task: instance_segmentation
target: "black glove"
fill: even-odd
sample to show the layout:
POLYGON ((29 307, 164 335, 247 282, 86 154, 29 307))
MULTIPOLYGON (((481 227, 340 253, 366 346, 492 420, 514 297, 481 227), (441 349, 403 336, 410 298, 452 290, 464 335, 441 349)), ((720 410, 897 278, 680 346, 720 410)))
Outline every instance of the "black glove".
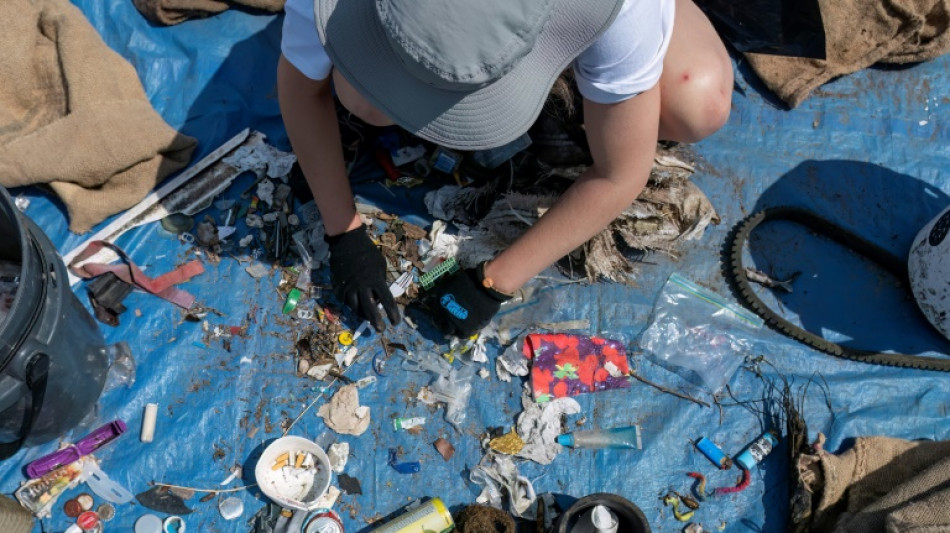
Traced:
POLYGON ((330 252, 329 265, 334 293, 341 302, 349 307, 360 317, 369 321, 379 332, 385 328, 384 323, 376 305, 381 304, 392 324, 397 324, 401 319, 400 312, 386 281, 386 261, 368 236, 365 227, 361 226, 339 235, 326 237, 330 252))
POLYGON ((492 318, 499 310, 501 303, 508 300, 509 296, 487 287, 483 283, 482 264, 478 268, 462 270, 451 275, 436 286, 429 305, 435 323, 443 333, 463 338, 470 337, 489 324, 492 318))

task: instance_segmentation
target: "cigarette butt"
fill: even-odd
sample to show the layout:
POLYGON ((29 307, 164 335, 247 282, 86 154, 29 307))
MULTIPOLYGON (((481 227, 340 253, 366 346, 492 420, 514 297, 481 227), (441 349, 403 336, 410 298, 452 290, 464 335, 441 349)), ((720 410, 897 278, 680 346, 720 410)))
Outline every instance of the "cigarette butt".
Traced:
POLYGON ((289 462, 289 452, 285 452, 277 457, 274 462, 289 462))
POLYGON ((275 463, 272 467, 273 472, 274 471, 279 470, 284 467, 288 465, 288 461, 289 460, 285 459, 284 460, 275 462, 275 463))
POLYGON ((157 417, 158 404, 154 403, 148 403, 145 407, 140 437, 141 442, 145 443, 149 443, 153 441, 157 417))
POLYGON ((295 463, 295 467, 300 469, 307 455, 303 452, 298 452, 296 455, 295 463))

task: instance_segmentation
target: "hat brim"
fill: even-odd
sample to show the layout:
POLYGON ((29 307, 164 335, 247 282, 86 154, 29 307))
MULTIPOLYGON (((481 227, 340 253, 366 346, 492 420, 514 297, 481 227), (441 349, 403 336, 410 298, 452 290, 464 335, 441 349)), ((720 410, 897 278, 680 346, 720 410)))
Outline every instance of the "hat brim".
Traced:
POLYGON ((619 12, 624 0, 559 0, 531 50, 505 75, 488 85, 471 92, 449 91, 423 83, 404 68, 376 14, 373 0, 314 0, 314 12, 318 34, 335 68, 368 100, 403 128, 422 138, 446 147, 463 150, 476 150, 503 146, 526 132, 538 117, 551 87, 561 72, 609 26, 619 12))

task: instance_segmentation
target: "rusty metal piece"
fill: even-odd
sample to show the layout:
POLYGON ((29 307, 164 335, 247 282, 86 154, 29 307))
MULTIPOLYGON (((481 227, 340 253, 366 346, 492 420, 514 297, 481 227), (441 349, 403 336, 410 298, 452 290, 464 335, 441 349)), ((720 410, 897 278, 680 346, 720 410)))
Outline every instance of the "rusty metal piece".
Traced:
POLYGON ((454 446, 447 440, 443 438, 438 438, 434 443, 435 447, 445 461, 448 461, 454 456, 455 450, 454 446))

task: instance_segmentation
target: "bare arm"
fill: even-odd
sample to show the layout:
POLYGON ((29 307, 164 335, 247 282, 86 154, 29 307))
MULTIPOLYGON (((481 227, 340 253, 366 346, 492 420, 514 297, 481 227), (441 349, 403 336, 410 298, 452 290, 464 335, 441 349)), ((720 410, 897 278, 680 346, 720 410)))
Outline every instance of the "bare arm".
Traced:
POLYGON ((658 86, 617 104, 599 104, 584 100, 585 123, 593 164, 529 230, 485 267, 485 275, 493 280, 497 290, 513 293, 534 276, 588 240, 604 228, 640 194, 649 177, 658 136, 660 99, 658 86))
POLYGON ((352 191, 346 173, 330 79, 310 80, 281 55, 278 66, 278 96, 282 117, 292 146, 315 199, 328 235, 337 235, 359 226, 361 220, 355 210, 352 191))

